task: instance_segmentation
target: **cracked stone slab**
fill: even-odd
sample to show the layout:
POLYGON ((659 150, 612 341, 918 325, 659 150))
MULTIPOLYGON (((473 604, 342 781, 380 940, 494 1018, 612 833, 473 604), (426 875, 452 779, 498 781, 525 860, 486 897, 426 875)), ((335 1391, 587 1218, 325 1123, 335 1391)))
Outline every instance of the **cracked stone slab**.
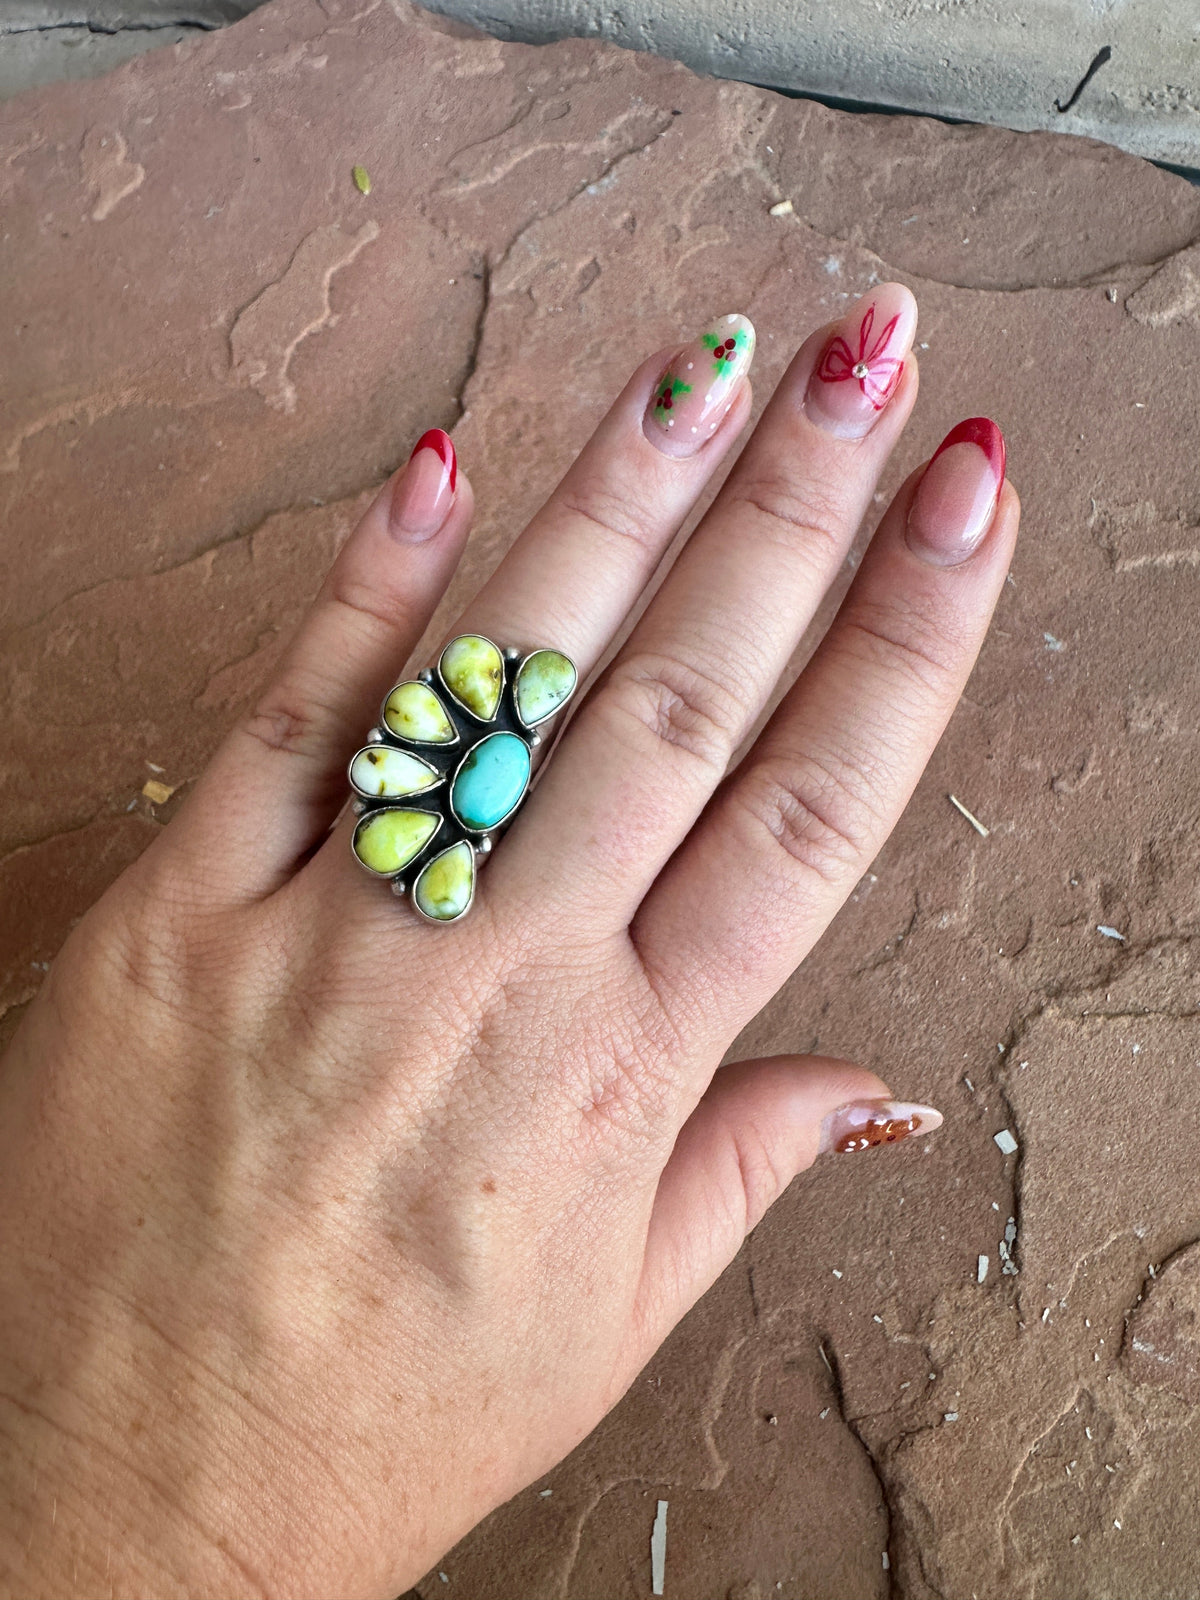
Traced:
MULTIPOLYGON (((856 1058, 947 1115, 940 1134, 894 1152, 824 1161, 792 1189, 606 1422, 562 1467, 497 1513, 438 1564, 456 1593, 589 1600, 647 1595, 656 1501, 670 1502, 667 1591, 699 1600, 1107 1593, 1147 1600, 1195 1588, 1188 1506, 1199 1492, 1190 1323, 1200 1216, 1193 1183, 1200 711, 1193 622, 1200 579, 1200 464, 1194 441, 1200 193, 1173 176, 1086 140, 834 112, 585 40, 535 48, 475 36, 394 0, 274 0, 242 23, 139 58, 102 81, 53 86, 0 107, 2 254, 0 497, 10 575, 0 594, 0 688, 8 714, 0 785, 0 1028, 10 1029, 71 925, 178 808, 223 731, 250 702, 366 498, 428 425, 450 426, 480 507, 467 557, 429 643, 537 507, 638 360, 734 308, 757 322, 759 406, 805 332, 890 275, 917 292, 922 399, 883 488, 889 492, 959 417, 987 410, 1004 426, 1026 514, 1023 541, 980 665, 906 817, 798 978, 744 1031, 734 1055, 819 1049, 856 1058), (46 743, 71 750, 78 788, 35 788, 46 743), (952 792, 991 830, 983 839, 947 801, 952 792)), ((425 1600, 448 1592, 436 1571, 418 1587, 425 1600)))

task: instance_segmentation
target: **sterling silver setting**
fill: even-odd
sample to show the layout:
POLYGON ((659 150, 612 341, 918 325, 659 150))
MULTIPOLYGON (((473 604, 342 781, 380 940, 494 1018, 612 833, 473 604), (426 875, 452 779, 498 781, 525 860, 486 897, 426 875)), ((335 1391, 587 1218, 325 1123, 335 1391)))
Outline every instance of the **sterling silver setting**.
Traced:
POLYGON ((427 921, 446 923, 461 920, 473 904, 478 869, 522 806, 532 779, 532 752, 543 743, 543 729, 571 699, 578 688, 578 672, 570 657, 548 646, 524 652, 512 646, 502 650, 483 635, 463 634, 448 642, 436 665, 396 684, 384 700, 379 720, 348 765, 356 824, 352 837, 352 853, 365 871, 390 882, 394 894, 407 895, 415 911, 427 921))

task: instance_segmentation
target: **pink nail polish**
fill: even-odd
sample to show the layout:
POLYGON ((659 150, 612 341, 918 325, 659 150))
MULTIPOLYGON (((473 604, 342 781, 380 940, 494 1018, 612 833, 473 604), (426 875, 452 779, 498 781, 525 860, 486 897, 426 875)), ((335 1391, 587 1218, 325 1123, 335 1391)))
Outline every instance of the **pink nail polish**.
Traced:
POLYGON ((854 311, 837 326, 827 342, 810 377, 804 401, 806 414, 823 428, 841 438, 856 439, 867 434, 898 388, 916 326, 916 306, 911 294, 900 285, 888 284, 855 307, 854 311))
POLYGON ((422 542, 435 534, 444 523, 454 499, 457 481, 456 453, 449 435, 436 427, 424 433, 418 441, 393 492, 390 515, 390 525, 394 536, 407 542, 422 542))
POLYGON ((906 537, 911 550, 934 565, 950 566, 962 563, 975 552, 991 525, 1005 475, 1006 451, 1002 433, 995 423, 984 416, 965 420, 949 432, 930 461, 919 484, 908 517, 906 537))
POLYGON ((829 1114, 822 1123, 818 1153, 847 1153, 897 1143, 914 1136, 934 1131, 942 1125, 943 1117, 934 1107, 885 1099, 875 1099, 848 1103, 829 1114))
POLYGON ((755 350, 755 330, 747 317, 731 314, 718 319, 702 336, 675 356, 657 384, 646 411, 643 427, 647 438, 666 453, 678 457, 693 455, 716 431, 733 404, 735 386, 749 368, 755 350))

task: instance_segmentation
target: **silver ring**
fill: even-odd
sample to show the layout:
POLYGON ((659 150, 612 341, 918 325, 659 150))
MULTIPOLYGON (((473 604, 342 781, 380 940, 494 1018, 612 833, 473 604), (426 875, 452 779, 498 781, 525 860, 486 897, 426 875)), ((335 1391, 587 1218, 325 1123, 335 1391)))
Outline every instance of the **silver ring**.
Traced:
POLYGON ((348 765, 358 819, 351 841, 356 861, 374 876, 389 880, 396 895, 408 893, 416 912, 432 922, 451 923, 465 915, 473 903, 478 865, 518 811, 530 784, 533 751, 542 741, 542 727, 569 701, 578 684, 577 669, 568 656, 551 648, 503 650, 480 634, 463 634, 446 644, 436 667, 395 685, 385 700, 378 724, 348 765))

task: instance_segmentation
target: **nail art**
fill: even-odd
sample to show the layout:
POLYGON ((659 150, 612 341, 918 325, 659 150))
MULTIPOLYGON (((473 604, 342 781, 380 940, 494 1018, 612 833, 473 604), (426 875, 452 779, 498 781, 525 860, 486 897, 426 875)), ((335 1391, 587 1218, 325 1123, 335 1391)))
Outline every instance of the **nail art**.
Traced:
POLYGON ((910 507, 906 530, 907 543, 914 553, 934 565, 951 566, 963 563, 979 548, 993 520, 1007 465, 1004 438, 996 423, 983 416, 959 422, 947 435, 927 465, 910 507))
POLYGON ((916 326, 916 307, 912 297, 901 285, 882 285, 865 306, 857 307, 830 335, 809 378, 804 404, 806 412, 819 426, 841 438, 857 439, 866 435, 898 389, 916 326))
POLYGON ((863 314, 859 327, 856 348, 852 348, 842 335, 836 334, 827 345, 817 370, 817 377, 824 383, 855 382, 876 412, 883 409, 898 383, 904 367, 902 356, 888 352, 901 319, 899 312, 892 316, 877 335, 874 328, 877 307, 872 303, 863 314))
POLYGON ((396 537, 412 542, 419 542, 433 536, 445 522, 454 498, 457 482, 457 461, 453 444, 448 434, 437 428, 426 431, 416 443, 407 464, 394 489, 391 510, 391 528, 396 537))
POLYGON ((943 1118, 935 1108, 924 1105, 880 1099, 853 1102, 838 1108, 826 1117, 821 1128, 819 1152, 848 1153, 900 1142, 916 1135, 933 1131, 942 1125, 943 1118))
POLYGON ((962 443, 975 443, 986 455, 994 477, 997 491, 1003 483, 1006 470, 1006 447, 1003 435, 996 423, 987 417, 974 417, 961 421, 945 437, 930 461, 930 465, 945 451, 954 445, 962 443))
POLYGON ((715 432, 732 405, 732 390, 752 361, 755 343, 754 327, 746 317, 732 313, 719 319, 700 338, 680 351, 659 380, 647 410, 644 427, 648 437, 661 448, 668 443, 671 455, 693 454, 715 432))

